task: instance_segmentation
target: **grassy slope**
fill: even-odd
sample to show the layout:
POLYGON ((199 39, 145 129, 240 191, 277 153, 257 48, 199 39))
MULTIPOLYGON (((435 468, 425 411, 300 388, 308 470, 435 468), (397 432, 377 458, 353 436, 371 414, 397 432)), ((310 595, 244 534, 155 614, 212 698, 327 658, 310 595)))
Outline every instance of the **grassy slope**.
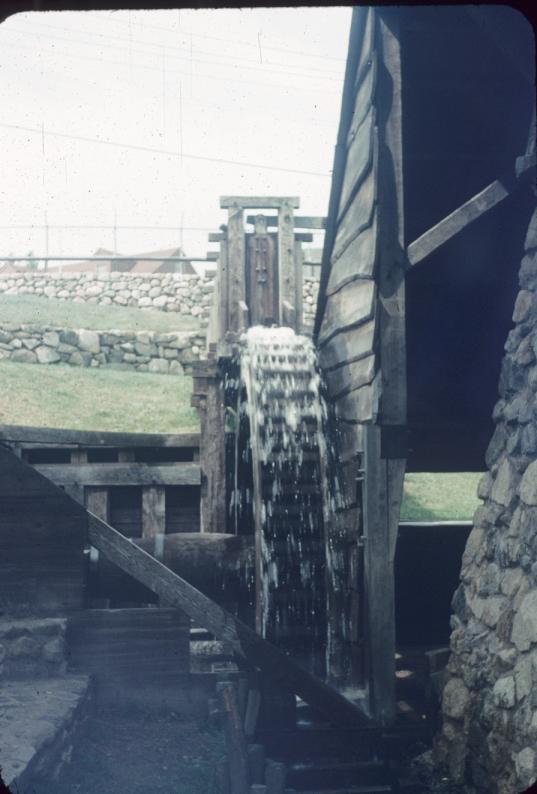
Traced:
POLYGON ((8 424, 131 432, 153 432, 157 433, 197 431, 199 426, 196 412, 190 405, 192 378, 105 369, 89 369, 58 365, 44 366, 0 361, 0 424, 8 424))
POLYGON ((404 499, 401 514, 401 520, 428 521, 460 519, 465 520, 471 520, 475 509, 479 506, 480 502, 476 494, 480 473, 471 472, 461 473, 412 473, 406 475, 405 480, 404 499))
MULTIPOLYGON (((22 424, 41 426, 140 432, 179 432, 199 429, 197 414, 190 406, 192 379, 106 369, 86 369, 63 366, 42 366, 18 364, 0 361, 0 424, 22 424)), ((179 318, 176 314, 114 306, 106 307, 90 304, 77 304, 28 295, 18 296, 0 295, 0 319, 13 323, 38 323, 78 328, 169 331, 195 329, 198 323, 179 318)), ((415 473, 406 475, 402 520, 435 520, 470 519, 479 502, 475 493, 480 474, 468 473, 443 474, 415 473)))
POLYGON ((160 332, 194 330, 199 329, 199 322, 194 318, 184 318, 175 313, 129 307, 107 306, 61 301, 33 295, 0 295, 0 318, 3 323, 54 325, 67 328, 84 328, 94 330, 143 330, 160 332))

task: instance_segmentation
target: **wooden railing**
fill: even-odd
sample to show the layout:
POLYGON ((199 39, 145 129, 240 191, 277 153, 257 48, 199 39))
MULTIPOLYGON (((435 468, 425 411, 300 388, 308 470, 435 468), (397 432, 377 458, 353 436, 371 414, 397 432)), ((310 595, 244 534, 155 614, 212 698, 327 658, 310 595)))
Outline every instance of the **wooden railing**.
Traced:
POLYGON ((198 624, 212 633, 219 639, 231 644, 234 654, 268 675, 273 681, 297 695, 312 707, 320 712, 332 723, 346 728, 373 727, 373 723, 360 708, 310 673, 277 648, 160 562, 102 520, 88 512, 88 524, 89 542, 110 560, 150 589, 161 598, 166 605, 180 608, 198 624))

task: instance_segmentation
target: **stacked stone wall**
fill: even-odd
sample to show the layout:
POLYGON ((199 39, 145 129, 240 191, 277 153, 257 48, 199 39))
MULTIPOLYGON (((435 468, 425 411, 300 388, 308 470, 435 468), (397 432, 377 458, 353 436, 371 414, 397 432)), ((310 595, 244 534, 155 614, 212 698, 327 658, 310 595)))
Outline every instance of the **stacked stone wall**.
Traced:
POLYGON ((65 364, 84 367, 103 367, 175 375, 190 374, 192 363, 205 354, 205 338, 202 332, 131 332, 120 330, 101 331, 64 329, 53 326, 38 326, 34 325, 16 326, 3 325, 0 329, 0 359, 20 363, 43 364, 65 364))
MULTIPOLYGON (((0 275, 0 294, 13 295, 30 294, 59 300, 108 306, 129 307, 173 312, 182 317, 198 319, 202 326, 207 325, 214 291, 214 280, 194 275, 168 274, 133 274, 129 273, 81 274, 74 273, 56 274, 38 272, 0 275)), ((306 329, 312 325, 316 306, 319 281, 315 278, 305 276, 303 290, 303 310, 306 329)))
POLYGON ((499 384, 500 398, 494 410, 495 431, 486 455, 487 472, 479 484, 478 495, 484 502, 477 510, 462 562, 461 581, 453 600, 451 652, 442 704, 443 724, 435 746, 435 759, 446 766, 454 781, 470 785, 472 790, 494 794, 512 794, 523 791, 537 780, 537 336, 537 210, 529 226, 519 278, 520 288, 513 314, 514 327, 508 335, 499 384))
POLYGON ((4 679, 14 679, 55 676, 65 672, 66 668, 66 620, 59 618, 25 619, 0 623, 0 682, 4 679))

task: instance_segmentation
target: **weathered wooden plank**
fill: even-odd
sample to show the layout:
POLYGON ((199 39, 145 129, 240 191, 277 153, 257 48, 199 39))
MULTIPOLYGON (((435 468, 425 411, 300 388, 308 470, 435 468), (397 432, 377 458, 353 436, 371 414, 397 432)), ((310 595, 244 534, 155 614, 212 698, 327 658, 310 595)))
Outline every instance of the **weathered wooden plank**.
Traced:
POLYGON ((377 173, 378 153, 377 135, 375 129, 373 137, 374 141, 372 166, 342 218, 339 223, 333 250, 332 262, 340 257, 347 246, 366 228, 371 224, 374 207, 377 195, 377 173))
POLYGON ((235 653, 248 660, 267 674, 273 681, 297 694, 306 702, 327 716, 333 724, 349 727, 355 725, 376 727, 361 710, 337 692, 309 673, 284 653, 258 635, 251 629, 215 603, 107 524, 88 513, 89 541, 100 551, 123 570, 136 578, 171 605, 179 607, 201 626, 212 632, 217 638, 230 643, 235 653))
POLYGON ((294 251, 295 281, 295 329, 298 334, 302 333, 303 323, 303 251, 302 246, 295 236, 294 251))
MULTIPOLYGON (((324 230, 326 227, 326 217, 322 216, 300 216, 294 215, 294 228, 324 230)), ((274 215, 265 217, 266 225, 269 227, 273 227, 278 225, 278 217, 274 215)), ((256 216, 252 215, 246 215, 246 222, 249 224, 254 224, 256 216)))
POLYGON ((279 318, 282 322, 285 302, 295 307, 296 301, 296 277, 294 261, 294 230, 293 209, 291 203, 287 202, 279 207, 278 218, 278 252, 279 318))
POLYGON ((334 336, 324 345, 319 349, 319 361, 321 368, 325 371, 337 366, 354 361, 372 353, 374 348, 375 327, 375 321, 371 320, 363 325, 340 333, 334 336))
POLYGON ((380 428, 376 425, 368 425, 364 428, 365 464, 365 483, 363 500, 365 547, 364 569, 367 610, 368 642, 368 652, 370 663, 370 703, 373 712, 382 723, 389 723, 394 719, 395 697, 395 637, 393 565, 390 554, 391 544, 388 499, 388 479, 387 462, 380 457, 380 428))
POLYGON ((376 17, 375 10, 372 6, 367 9, 367 15, 365 23, 365 27, 360 55, 356 71, 356 76, 355 85, 358 86, 363 78, 368 69, 374 53, 375 47, 376 17))
POLYGON ((226 499, 225 490, 226 486, 225 467, 225 419, 222 383, 217 371, 214 376, 208 379, 204 394, 199 404, 200 420, 202 431, 200 448, 201 481, 200 528, 202 532, 226 532, 226 499))
POLYGON ((249 794, 247 746, 238 703, 237 686, 235 682, 227 681, 217 685, 219 697, 224 717, 224 730, 230 782, 230 794, 249 794))
POLYGON ((380 404, 382 424, 406 424, 407 385, 406 380, 405 266, 404 243, 402 124, 402 96, 400 43, 398 39, 398 14, 387 12, 380 15, 379 32, 382 43, 382 54, 385 70, 379 80, 379 128, 385 157, 379 167, 379 234, 378 295, 379 351, 381 366, 381 397, 380 404))
MULTIPOLYGON (((379 244, 378 281, 379 306, 377 320, 379 327, 379 351, 380 421, 384 424, 404 425, 406 421, 406 356, 404 230, 402 167, 402 129, 401 64, 397 9, 386 9, 379 14, 379 36, 383 67, 378 83, 378 108, 379 142, 384 154, 379 166, 379 244)), ((364 466, 365 478, 363 495, 365 554, 364 559, 364 574, 367 617, 367 649, 370 674, 370 709, 384 725, 393 722, 395 715, 395 623, 393 563, 404 472, 404 460, 397 463, 382 458, 381 429, 376 423, 364 428, 364 466)))
POLYGON ((165 488, 161 486, 147 486, 142 489, 142 537, 153 537, 158 534, 164 534, 166 527, 166 495, 165 488))
POLYGON ((350 145, 372 104, 376 86, 377 68, 377 55, 375 51, 372 57, 370 66, 367 70, 361 82, 356 95, 354 111, 349 130, 347 140, 347 145, 350 145))
POLYGON ((332 399, 336 399, 372 381, 375 373, 375 356, 371 355, 366 357, 329 371, 326 374, 326 378, 329 394, 332 399))
POLYGON ((326 342, 337 333, 368 321, 373 317, 376 294, 376 286, 373 280, 359 280, 351 283, 338 292, 330 296, 327 301, 318 340, 321 345, 326 342))
POLYGON ((187 462, 178 462, 173 464, 163 465, 140 463, 130 463, 126 464, 114 463, 84 464, 75 465, 71 464, 45 464, 34 467, 38 472, 58 485, 63 485, 75 484, 83 486, 154 485, 200 485, 200 468, 199 464, 187 462))
POLYGON ((220 253, 217 271, 218 291, 215 291, 213 298, 217 307, 217 316, 216 329, 218 338, 213 341, 217 342, 224 337, 229 325, 229 301, 230 281, 227 232, 220 244, 220 253))
POLYGON ((271 196, 263 196, 259 197, 249 196, 222 196, 220 199, 220 208, 229 208, 237 206, 243 209, 278 209, 284 204, 288 204, 293 208, 299 208, 300 204, 300 197, 285 196, 281 197, 271 196))
POLYGON ((85 488, 85 505, 88 511, 105 521, 109 521, 109 511, 110 507, 109 502, 109 488, 93 487, 89 486, 85 488))
POLYGON ((12 425, 0 425, 0 440, 5 441, 19 442, 25 446, 51 446, 130 447, 154 446, 175 447, 199 447, 200 433, 164 434, 124 433, 101 431, 85 431, 70 429, 35 427, 12 425))
POLYGON ((357 459, 363 451, 363 425, 351 424, 340 421, 337 426, 336 439, 337 453, 338 461, 344 463, 348 461, 357 459))
POLYGON ((337 418, 343 421, 354 423, 358 423, 369 422, 373 420, 376 410, 374 380, 372 384, 367 384, 352 392, 337 399, 334 404, 337 418))
MULTIPOLYGON (((407 257, 409 266, 415 266, 428 257, 440 247, 510 195, 518 188, 519 183, 513 171, 496 180, 451 213, 409 245, 407 249, 407 257)), ((525 177, 535 167, 530 158, 520 169, 519 179, 525 177)))
POLYGON ((189 637, 190 623, 178 609, 144 608, 101 610, 88 609, 70 616, 68 627, 70 662, 76 669, 94 675, 99 683, 104 679, 128 679, 145 674, 180 673, 189 672, 189 637))
POLYGON ((363 180, 365 175, 372 165, 373 161, 375 115, 375 108, 371 106, 364 120, 358 129, 348 148, 345 171, 339 206, 338 218, 342 217, 347 208, 349 200, 363 180))
POLYGON ((228 326, 225 330, 238 331, 241 327, 241 319, 239 311, 239 303, 245 301, 245 239, 243 217, 244 213, 239 204, 235 203, 228 208, 227 251, 228 257, 228 326))
POLYGON ((213 232, 208 234, 208 241, 211 242, 221 242, 226 239, 225 233, 223 232, 213 232))
POLYGON ((377 259, 378 243, 377 211, 375 206, 370 224, 348 245, 338 259, 333 262, 327 287, 326 295, 332 294, 351 281, 360 278, 370 278, 374 276, 377 259))

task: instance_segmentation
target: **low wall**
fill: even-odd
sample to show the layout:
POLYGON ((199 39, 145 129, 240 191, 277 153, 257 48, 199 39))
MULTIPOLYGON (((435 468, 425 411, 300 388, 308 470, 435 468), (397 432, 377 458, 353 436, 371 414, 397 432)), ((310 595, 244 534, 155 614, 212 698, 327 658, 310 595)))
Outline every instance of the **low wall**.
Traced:
POLYGON ((65 642, 66 620, 58 618, 26 619, 15 621, 0 621, 0 678, 43 677, 58 675, 64 672, 66 668, 65 651, 65 642))
POLYGON ((0 358, 20 363, 51 364, 61 363, 85 367, 104 367, 176 375, 190 373, 193 360, 197 360, 205 349, 205 337, 201 331, 160 333, 154 332, 132 332, 116 330, 104 331, 62 329, 57 327, 32 325, 16 326, 0 326, 0 358))
MULTIPOLYGON (((0 294, 15 295, 30 294, 59 300, 102 305, 113 305, 173 312, 181 316, 197 318, 204 326, 208 322, 214 289, 214 280, 194 275, 169 274, 135 274, 127 273, 79 274, 75 273, 55 274, 38 272, 0 275, 0 294)), ((313 324, 318 291, 318 279, 305 276, 303 293, 304 321, 307 328, 313 324)))

